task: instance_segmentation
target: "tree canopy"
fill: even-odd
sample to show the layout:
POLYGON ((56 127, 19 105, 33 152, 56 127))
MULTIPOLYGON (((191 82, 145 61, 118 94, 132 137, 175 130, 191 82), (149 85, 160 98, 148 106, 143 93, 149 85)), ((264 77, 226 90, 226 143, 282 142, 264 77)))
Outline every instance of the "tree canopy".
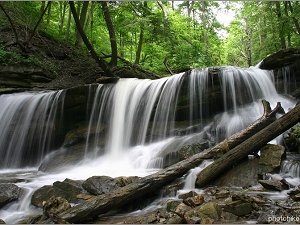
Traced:
MULTIPOLYGON (((191 68, 195 68, 226 65, 245 67, 255 65, 268 55, 285 48, 296 47, 300 45, 300 27, 299 22, 300 16, 300 3, 296 1, 184 1, 131 1, 85 2, 77 1, 73 3, 77 13, 78 21, 90 44, 101 60, 105 60, 110 67, 114 67, 123 62, 120 58, 162 75, 184 71, 191 68), (232 20, 226 27, 223 21, 228 14, 222 17, 222 12, 230 12, 233 16, 232 20)), ((46 2, 40 1, 17 1, 13 2, 1 2, 0 15, 0 29, 13 25, 23 25, 28 33, 28 38, 23 44, 29 44, 31 35, 37 32, 43 32, 54 38, 79 47, 84 51, 89 50, 83 41, 70 8, 71 2, 61 1, 46 2)), ((22 45, 18 36, 14 38, 22 45)))

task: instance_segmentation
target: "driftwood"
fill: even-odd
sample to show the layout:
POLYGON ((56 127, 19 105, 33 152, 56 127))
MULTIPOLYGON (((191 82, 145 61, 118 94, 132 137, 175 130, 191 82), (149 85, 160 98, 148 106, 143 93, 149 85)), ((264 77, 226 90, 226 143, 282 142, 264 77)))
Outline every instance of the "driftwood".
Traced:
MULTIPOLYGON (((231 139, 231 137, 215 147, 208 149, 189 158, 164 169, 158 172, 140 179, 140 180, 121 188, 115 190, 109 193, 93 197, 85 202, 77 205, 63 212, 58 215, 61 219, 69 222, 70 223, 80 223, 88 221, 89 219, 98 217, 99 215, 120 207, 148 193, 150 193, 167 184, 177 178, 181 177, 191 169, 197 166, 205 159, 215 157, 223 151, 221 146, 226 146, 226 151, 229 146, 235 146, 234 141, 227 141, 231 139)), ((243 134, 237 136, 238 143, 242 140, 246 139, 252 136, 254 131, 257 132, 258 127, 262 130, 262 126, 266 126, 274 121, 276 112, 280 111, 282 109, 279 104, 273 111, 270 111, 268 107, 265 107, 265 113, 263 117, 259 119, 260 123, 256 122, 250 126, 251 133, 248 128, 240 132, 243 134)), ((291 122, 280 127, 281 132, 283 132, 295 124, 299 119, 300 105, 285 115, 283 118, 287 118, 292 117, 291 122), (295 115, 299 114, 297 120, 295 120, 295 115)), ((273 139, 269 134, 266 139, 262 142, 266 143, 273 139)), ((51 223, 50 219, 43 221, 39 221, 39 223, 51 223)), ((278 135, 276 130, 275 138, 278 135)), ((282 119, 278 119, 279 123, 282 119)))
POLYGON ((255 151, 257 151, 262 147, 268 142, 272 140, 282 133, 290 128, 299 122, 300 122, 300 103, 291 110, 289 112, 278 119, 243 142, 228 152, 223 155, 203 170, 197 175, 196 184, 197 187, 201 187, 207 184, 213 180, 218 176, 245 157, 255 151))

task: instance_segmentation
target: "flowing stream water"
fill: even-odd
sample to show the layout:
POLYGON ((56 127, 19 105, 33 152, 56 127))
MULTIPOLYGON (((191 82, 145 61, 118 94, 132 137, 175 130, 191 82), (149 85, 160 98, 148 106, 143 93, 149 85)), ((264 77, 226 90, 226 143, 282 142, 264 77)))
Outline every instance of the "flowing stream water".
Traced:
MULTIPOLYGON (((77 180, 84 180, 91 176, 104 175, 113 177, 122 176, 145 176, 153 173, 164 167, 166 155, 171 154, 187 144, 202 140, 208 141, 212 145, 244 128, 263 114, 262 99, 269 101, 273 109, 278 101, 287 110, 295 105, 295 101, 278 94, 275 87, 273 73, 255 68, 244 69, 233 67, 221 67, 217 75, 222 94, 220 99, 209 102, 208 98, 215 86, 215 78, 210 77, 207 68, 194 70, 188 74, 184 73, 156 80, 121 79, 115 84, 100 84, 93 95, 92 108, 87 116, 88 122, 88 131, 84 148, 85 156, 80 163, 58 173, 47 173, 38 171, 39 165, 48 154, 59 147, 53 141, 56 127, 54 123, 62 123, 64 119, 64 103, 65 91, 34 92, 0 95, 0 128, 2 133, 0 138, 1 176, 7 178, 19 178, 25 180, 16 184, 25 190, 23 196, 18 202, 11 203, 0 209, 0 218, 9 223, 16 223, 27 215, 41 212, 30 204, 30 197, 35 190, 44 185, 50 185, 56 181, 61 181, 67 178, 77 180), (101 136, 91 130, 95 129, 100 131, 104 123, 108 128, 105 143, 99 146, 101 136), (177 105, 185 102, 184 116, 185 120, 184 125, 177 125, 180 115, 177 105), (223 110, 216 111, 216 107, 223 110)), ((194 189, 195 173, 199 172, 200 168, 190 172, 186 179, 186 189, 194 189)), ((299 176, 299 165, 294 167, 298 172, 293 177, 299 176)), ((292 169, 286 163, 284 168, 292 169)))

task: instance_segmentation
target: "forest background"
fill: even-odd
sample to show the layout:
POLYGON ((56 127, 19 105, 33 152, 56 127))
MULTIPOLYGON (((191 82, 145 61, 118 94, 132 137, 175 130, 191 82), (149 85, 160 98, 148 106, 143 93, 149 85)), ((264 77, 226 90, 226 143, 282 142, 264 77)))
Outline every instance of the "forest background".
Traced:
MULTIPOLYGON (((168 75, 194 68, 227 65, 246 67, 255 65, 270 54, 286 48, 296 47, 300 46, 300 3, 296 1, 143 1, 90 1, 73 2, 81 26, 91 45, 101 60, 107 62, 110 67, 114 67, 125 61, 132 63, 160 75, 168 75), (222 15, 225 22, 230 14, 234 16, 229 24, 222 23, 222 15)), ((25 44, 30 41, 30 35, 34 32, 42 32, 54 39, 78 48, 81 52, 90 52, 82 40, 82 36, 78 31, 71 8, 71 3, 66 1, 14 1, 0 3, 0 28, 7 27, 8 21, 15 26, 21 25, 28 35, 25 44)), ((0 58, 5 56, 6 46, 0 42, 0 58)))

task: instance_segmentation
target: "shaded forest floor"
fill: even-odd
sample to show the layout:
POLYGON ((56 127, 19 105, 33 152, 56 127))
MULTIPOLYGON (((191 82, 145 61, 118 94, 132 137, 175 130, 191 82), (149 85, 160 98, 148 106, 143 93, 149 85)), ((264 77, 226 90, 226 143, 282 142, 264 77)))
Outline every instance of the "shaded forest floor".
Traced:
MULTIPOLYGON (((39 88, 52 89, 64 89, 98 82, 103 83, 112 81, 112 79, 106 77, 102 70, 91 57, 84 46, 80 47, 75 47, 63 41, 56 40, 45 32, 37 32, 32 39, 28 47, 27 52, 22 51, 18 45, 14 43, 15 41, 15 36, 11 27, 8 25, 4 27, 0 27, 0 66, 20 66, 25 65, 34 67, 35 66, 41 67, 51 73, 56 75, 55 77, 51 82, 38 84, 39 88), (4 55, 3 52, 10 53, 4 55)), ((130 65, 130 63, 119 60, 118 67, 112 69, 116 76, 122 78, 146 78, 153 79, 158 78, 152 74, 135 67, 137 65, 130 65)), ((25 27, 18 25, 16 28, 20 40, 25 41, 30 32, 25 27)))

